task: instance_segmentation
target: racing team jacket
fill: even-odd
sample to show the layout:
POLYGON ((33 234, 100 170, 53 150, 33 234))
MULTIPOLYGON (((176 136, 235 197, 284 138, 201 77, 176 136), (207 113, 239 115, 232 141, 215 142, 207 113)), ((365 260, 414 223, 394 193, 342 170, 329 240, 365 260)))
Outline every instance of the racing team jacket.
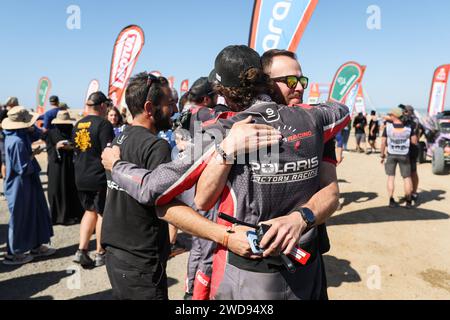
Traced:
MULTIPOLYGON (((209 124, 196 134, 194 142, 181 158, 169 163, 161 165, 151 172, 126 162, 118 161, 112 171, 112 179, 131 196, 144 205, 160 206, 168 203, 184 191, 195 185, 205 167, 215 153, 215 143, 219 143, 233 124, 252 116, 255 123, 269 125, 279 130, 283 136, 282 142, 266 152, 253 153, 237 160, 229 174, 227 183, 220 198, 219 211, 245 222, 253 224, 289 214, 293 208, 306 203, 320 188, 320 167, 324 144, 331 139, 347 125, 350 120, 349 109, 344 105, 333 102, 317 105, 285 106, 270 102, 260 102, 228 119, 216 119, 215 123, 209 124)), ((252 271, 261 271, 261 262, 236 256, 218 244, 214 259, 211 297, 213 297, 222 279, 226 263, 252 271)), ((317 235, 317 228, 313 228, 301 237, 299 246, 306 245, 314 241, 317 235)), ((231 225, 227 222, 218 219, 218 224, 231 225)), ((273 272, 268 267, 266 272, 273 272)))

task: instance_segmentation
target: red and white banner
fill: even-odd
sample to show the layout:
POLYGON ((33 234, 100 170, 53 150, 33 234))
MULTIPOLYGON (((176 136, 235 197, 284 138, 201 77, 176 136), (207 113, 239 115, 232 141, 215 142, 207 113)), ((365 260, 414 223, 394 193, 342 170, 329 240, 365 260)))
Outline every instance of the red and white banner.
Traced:
POLYGON ((175 77, 174 76, 170 76, 169 78, 168 76, 168 80, 170 88, 174 88, 175 77))
POLYGON ((313 83, 311 86, 311 87, 307 104, 311 105, 313 104, 317 104, 319 103, 320 95, 321 95, 320 93, 319 84, 317 83, 313 83))
POLYGON ((110 75, 109 87, 108 94, 114 105, 118 106, 125 91, 127 82, 131 75, 135 65, 145 43, 144 32, 139 26, 132 25, 123 29, 120 33, 115 43, 113 52, 110 75))
MULTIPOLYGON (((361 113, 363 113, 365 116, 367 113, 365 99, 364 97, 362 84, 359 84, 358 87, 358 91, 354 105, 354 109, 353 109, 356 114, 361 113)), ((353 111, 352 114, 353 116, 353 111)))
POLYGON ((444 65, 437 68, 434 73, 432 86, 430 96, 428 110, 428 115, 433 116, 443 111, 444 111, 444 106, 449 78, 450 68, 450 64, 444 65))
MULTIPOLYGON (((100 88, 100 85, 98 80, 94 79, 95 80, 91 80, 91 81, 89 84, 86 94, 85 102, 87 102, 90 95, 95 92, 98 92, 100 88)), ((84 114, 87 114, 87 106, 85 106, 84 114)))
POLYGON ((183 80, 181 84, 180 91, 180 95, 182 95, 187 92, 188 92, 189 88, 189 80, 187 79, 185 80, 183 80))

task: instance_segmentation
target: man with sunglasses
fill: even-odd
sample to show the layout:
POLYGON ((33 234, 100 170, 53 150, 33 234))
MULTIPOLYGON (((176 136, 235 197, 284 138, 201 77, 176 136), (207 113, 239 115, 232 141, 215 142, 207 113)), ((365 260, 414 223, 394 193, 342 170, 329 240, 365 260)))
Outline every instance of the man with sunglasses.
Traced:
MULTIPOLYGON (((269 75, 274 82, 274 99, 277 103, 291 106, 302 104, 304 92, 308 87, 309 79, 303 75, 302 70, 295 53, 285 50, 272 49, 264 53, 261 58, 261 62, 265 73, 269 75)), ((333 138, 325 144, 322 159, 320 174, 320 193, 317 193, 318 201, 324 204, 319 208, 320 212, 313 212, 317 215, 324 216, 324 221, 328 218, 336 211, 339 201, 339 189, 337 180, 336 165, 335 142, 333 138)), ((318 255, 323 264, 322 254, 329 252, 330 246, 325 224, 317 226, 318 232, 318 255)), ((326 275, 323 268, 322 279, 322 298, 327 298, 326 275)))
POLYGON ((266 234, 266 241, 275 236, 274 243, 279 243, 275 251, 272 245, 265 247, 264 256, 254 255, 241 231, 251 229, 241 227, 235 228, 219 219, 219 225, 228 227, 224 236, 219 236, 223 231, 214 222, 207 226, 198 216, 195 222, 180 205, 175 204, 163 207, 161 213, 165 219, 174 221, 186 231, 219 243, 215 256, 210 296, 219 299, 321 299, 321 284, 313 280, 320 278, 321 270, 320 260, 312 256, 306 268, 311 272, 303 273, 300 263, 295 273, 291 274, 283 266, 279 252, 290 254, 295 245, 315 244, 316 231, 315 225, 321 223, 323 217, 315 216, 312 211, 321 206, 315 195, 320 185, 319 174, 323 143, 333 137, 349 120, 349 111, 345 106, 333 103, 308 108, 288 107, 272 102, 269 96, 269 79, 262 69, 259 55, 247 46, 229 46, 220 52, 215 61, 216 88, 236 115, 226 120, 222 119, 204 127, 201 142, 205 148, 199 157, 189 157, 190 152, 178 161, 162 165, 151 172, 141 169, 137 166, 120 160, 120 150, 108 149, 103 153, 103 164, 112 170, 113 179, 139 202, 164 206, 182 191, 197 184, 196 206, 208 210, 219 199, 219 211, 251 224, 268 223, 274 229, 266 234), (247 127, 252 119, 265 129, 267 136, 248 137, 250 143, 236 143, 251 132, 247 127), (255 144, 266 142, 262 147, 272 146, 271 151, 275 158, 267 158, 266 152, 239 162, 245 152, 255 153, 255 144), (212 194, 213 198, 207 203, 201 204, 197 199, 199 194, 207 200, 205 194, 212 194), (270 252, 275 254, 274 260, 265 259, 270 252), (230 134, 221 142, 222 135, 230 129, 230 134), (279 139, 283 138, 279 149, 279 139))
MULTIPOLYGON (((112 180, 108 171, 108 194, 104 216, 102 245, 106 248, 106 264, 108 275, 112 286, 114 298, 122 300, 166 300, 168 296, 167 287, 166 264, 170 250, 168 228, 167 223, 157 217, 154 206, 143 206, 131 197, 112 180)), ((171 128, 171 116, 175 101, 169 87, 162 83, 160 78, 144 72, 131 77, 126 93, 126 99, 127 105, 133 117, 133 124, 129 126, 113 141, 113 145, 120 147, 122 158, 143 168, 153 170, 161 164, 171 162, 171 153, 169 145, 165 140, 157 136, 158 132, 171 128)))

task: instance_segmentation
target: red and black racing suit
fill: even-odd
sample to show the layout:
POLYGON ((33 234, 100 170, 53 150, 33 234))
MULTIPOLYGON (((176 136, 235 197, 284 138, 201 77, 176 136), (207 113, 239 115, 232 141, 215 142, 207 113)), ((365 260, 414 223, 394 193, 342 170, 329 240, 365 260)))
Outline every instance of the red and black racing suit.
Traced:
MULTIPOLYGON (((113 180, 139 202, 150 205, 163 205, 168 203, 182 192, 192 187, 197 181, 215 150, 214 143, 220 142, 220 138, 237 122, 243 120, 251 115, 256 123, 268 124, 281 131, 285 138, 279 147, 279 151, 275 156, 273 151, 265 156, 247 156, 244 164, 235 164, 228 177, 228 181, 220 199, 219 211, 235 217, 239 220, 254 224, 288 214, 297 206, 304 204, 320 189, 320 166, 325 142, 333 138, 350 120, 348 107, 340 104, 332 103, 313 106, 306 105, 289 107, 269 102, 259 102, 229 119, 220 120, 204 129, 201 142, 203 149, 199 151, 197 141, 187 153, 185 157, 170 163, 161 165, 152 172, 141 169, 132 164, 120 161, 114 167, 112 173, 113 180)), ((211 297, 218 299, 318 299, 320 294, 322 269, 321 261, 314 255, 317 233, 317 227, 301 236, 299 245, 313 255, 306 266, 297 265, 297 271, 292 275, 270 259, 252 260, 238 256, 218 245, 214 258, 211 297)), ((218 223, 228 225, 225 221, 218 219, 218 223)))

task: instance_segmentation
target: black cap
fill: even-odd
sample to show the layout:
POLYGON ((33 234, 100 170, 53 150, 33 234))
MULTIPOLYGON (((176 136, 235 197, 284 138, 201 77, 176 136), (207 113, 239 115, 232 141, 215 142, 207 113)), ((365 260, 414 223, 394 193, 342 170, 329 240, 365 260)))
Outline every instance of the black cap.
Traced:
POLYGON ((198 98, 207 96, 212 93, 213 89, 212 86, 207 77, 201 77, 194 82, 189 91, 191 94, 198 98))
POLYGON ((231 46, 228 46, 219 53, 215 61, 216 80, 225 87, 240 87, 240 74, 252 68, 262 69, 260 58, 260 56, 256 51, 245 45, 235 45, 231 46))
POLYGON ((88 99, 87 104, 89 106, 96 106, 106 102, 111 102, 111 100, 107 98, 105 94, 103 92, 99 91, 91 94, 88 99))
POLYGON ((49 99, 50 103, 59 103, 59 99, 58 96, 51 96, 49 99))

